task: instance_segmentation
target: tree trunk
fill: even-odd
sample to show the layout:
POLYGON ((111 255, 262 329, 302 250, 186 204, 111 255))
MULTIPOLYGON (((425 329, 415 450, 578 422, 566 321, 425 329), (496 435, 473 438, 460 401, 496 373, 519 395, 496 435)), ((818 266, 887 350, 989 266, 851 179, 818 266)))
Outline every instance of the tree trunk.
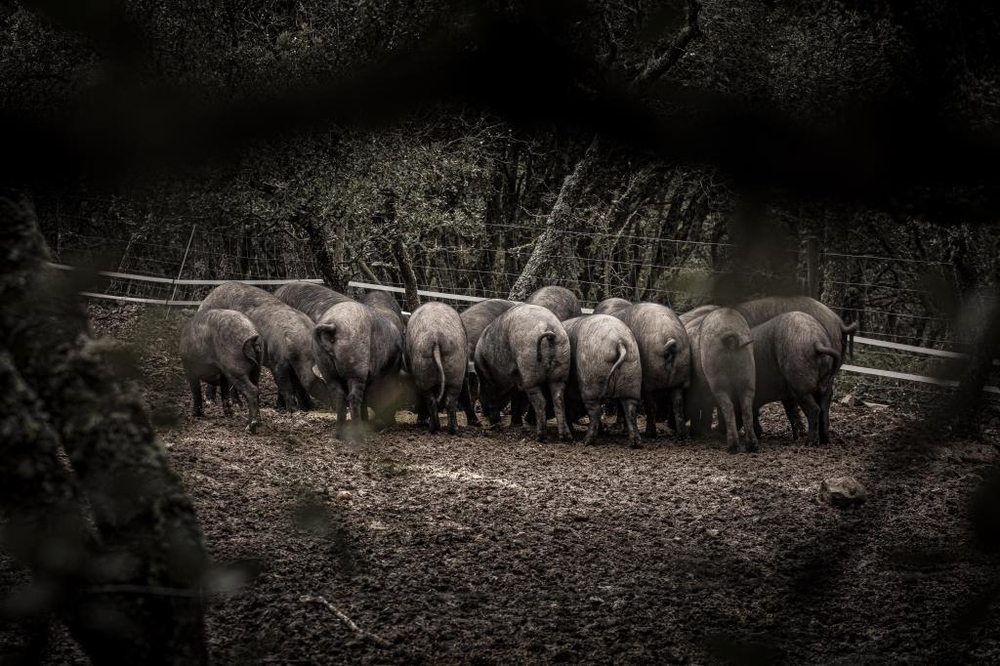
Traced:
POLYGON ((344 292, 346 285, 340 267, 341 263, 336 261, 330 250, 323 228, 315 222, 311 215, 305 211, 300 210, 295 212, 290 220, 291 225, 305 233, 308 243, 309 250, 324 282, 330 288, 340 292, 344 292))
POLYGON ((178 477, 172 471, 146 415, 136 387, 128 377, 137 375, 117 345, 93 340, 76 293, 82 286, 69 277, 44 271, 41 264, 48 257, 32 219, 7 202, 0 202, 0 235, 6 256, 0 279, 0 393, 3 463, 0 467, 0 505, 6 517, 2 542, 32 572, 37 584, 54 592, 54 609, 94 663, 198 664, 207 662, 200 590, 209 561, 193 507, 178 477), (60 449, 69 457, 71 468, 59 461, 60 449))
POLYGON ((398 237, 393 244, 393 253, 396 261, 399 267, 400 273, 405 289, 405 301, 408 311, 412 313, 419 307, 420 301, 418 293, 417 280, 413 267, 411 258, 408 250, 402 239, 398 237))
POLYGON ((577 163, 572 171, 563 181, 555 204, 547 219, 546 226, 536 242, 533 250, 523 270, 508 295, 509 300, 522 301, 537 288, 543 271, 549 264, 560 245, 563 234, 572 224, 574 211, 585 184, 585 180, 596 162, 599 143, 599 135, 595 134, 581 159, 577 163))

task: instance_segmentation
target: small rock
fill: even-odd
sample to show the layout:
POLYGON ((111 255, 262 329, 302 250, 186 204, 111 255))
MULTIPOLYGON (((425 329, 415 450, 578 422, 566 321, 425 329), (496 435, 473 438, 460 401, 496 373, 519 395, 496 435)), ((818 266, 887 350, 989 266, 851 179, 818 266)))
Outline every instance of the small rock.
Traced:
POLYGON ((864 486, 853 477, 845 476, 825 480, 821 483, 820 492, 820 499, 836 507, 846 507, 859 505, 865 502, 867 498, 867 492, 864 486))
POLYGON ((846 394, 840 401, 841 404, 852 407, 856 406, 859 402, 857 398, 852 394, 846 394))
POLYGON ((339 500, 349 500, 353 498, 353 494, 349 491, 345 490, 340 490, 342 491, 337 492, 336 497, 339 500))

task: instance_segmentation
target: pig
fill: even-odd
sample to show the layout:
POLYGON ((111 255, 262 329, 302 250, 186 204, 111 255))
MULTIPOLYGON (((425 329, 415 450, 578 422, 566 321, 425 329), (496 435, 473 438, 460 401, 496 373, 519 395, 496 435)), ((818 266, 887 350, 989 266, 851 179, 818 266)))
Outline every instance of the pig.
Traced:
MULTIPOLYGON (((751 328, 755 327, 776 316, 785 312, 798 311, 812 315, 826 331, 831 346, 841 351, 835 369, 839 369, 846 355, 849 345, 852 346, 854 334, 858 328, 857 321, 845 326, 841 318, 828 307, 820 302, 808 296, 772 296, 757 299, 739 304, 735 307, 746 319, 751 328)), ((828 410, 822 412, 823 423, 821 429, 828 432, 829 428, 828 417, 828 410)), ((831 392, 829 398, 831 402, 833 396, 831 392)))
MULTIPOLYGON (((399 373, 402 354, 402 335, 393 318, 366 304, 354 302, 342 302, 328 309, 314 328, 312 342, 314 361, 313 371, 338 397, 337 436, 346 434, 346 408, 350 409, 352 420, 352 434, 356 434, 362 419, 367 419, 367 409, 364 405, 366 398, 377 398, 386 383, 391 382, 399 373)), ((389 421, 395 421, 393 412, 389 421)), ((380 410, 376 405, 376 416, 380 410)))
POLYGON ((632 333, 638 345, 642 368, 642 396, 646 419, 645 437, 652 438, 656 437, 657 408, 658 396, 665 393, 669 394, 673 413, 673 426, 678 438, 686 435, 683 401, 684 392, 689 388, 691 380, 691 354, 689 338, 686 329, 677 316, 669 307, 653 303, 639 303, 620 310, 610 315, 624 322, 632 333))
POLYGON ((263 355, 263 350, 258 332, 251 321, 242 313, 227 309, 200 311, 183 326, 180 338, 180 356, 191 389, 193 414, 197 417, 203 416, 201 382, 219 386, 225 415, 231 415, 230 387, 245 399, 248 410, 247 432, 254 433, 260 424, 258 401, 258 385, 263 355))
POLYGON ((621 405, 629 444, 634 447, 641 445, 636 423, 636 410, 642 394, 642 367, 639 348, 629 327, 623 321, 608 315, 596 314, 570 319, 563 323, 570 342, 571 352, 570 374, 566 394, 567 409, 571 420, 576 420, 581 403, 589 418, 589 426, 583 444, 590 445, 596 441, 602 417, 603 403, 607 400, 617 400, 621 405))
POLYGON ((800 428, 796 405, 804 410, 808 423, 808 442, 825 444, 829 442, 828 419, 823 416, 828 413, 832 395, 832 381, 841 357, 840 352, 831 346, 826 329, 812 316, 803 312, 795 311, 778 315, 751 329, 756 375, 754 402, 753 425, 755 433, 760 437, 759 408, 764 404, 781 400, 793 430, 793 439, 798 439, 800 428))
POLYGON ((401 309, 396 299, 388 292, 377 290, 373 290, 368 292, 360 301, 377 311, 385 317, 395 328, 402 335, 404 328, 404 323, 401 309))
POLYGON ((546 286, 535 291, 526 299, 525 303, 537 305, 548 308, 561 321, 583 315, 577 296, 571 290, 558 286, 546 286))
POLYGON ((310 395, 327 404, 332 404, 334 396, 312 372, 313 360, 311 339, 314 326, 308 316, 284 303, 265 290, 238 282, 227 282, 213 289, 199 307, 199 312, 214 309, 231 309, 244 313, 259 332, 264 351, 262 363, 271 370, 278 388, 278 409, 291 409, 297 407, 306 411, 312 407, 310 395))
POLYGON ((352 301, 353 299, 320 284, 302 281, 297 281, 282 286, 274 294, 279 300, 307 315, 314 323, 318 322, 327 309, 340 302, 352 301))
POLYGON ((680 320, 686 327, 689 322, 701 319, 710 312, 721 307, 717 305, 707 304, 693 309, 678 316, 680 320))
POLYGON ((453 308, 443 303, 429 302, 416 309, 411 316, 404 337, 403 359, 405 368, 412 378, 417 388, 425 397, 429 414, 429 428, 432 433, 440 428, 438 413, 442 403, 448 412, 448 430, 450 434, 457 434, 457 403, 463 388, 467 388, 466 379, 468 363, 468 352, 466 332, 460 316, 453 308))
POLYGON ((594 309, 592 314, 612 314, 617 311, 628 307, 633 304, 629 301, 622 298, 613 297, 611 298, 607 298, 598 303, 594 309))
MULTIPOLYGON (((740 439, 737 426, 735 405, 739 405, 742 414, 752 414, 756 379, 754 357, 750 329, 742 315, 734 309, 722 307, 709 312, 698 324, 689 324, 688 331, 695 360, 692 366, 692 382, 686 406, 693 425, 697 422, 702 428, 706 419, 710 423, 712 409, 718 407, 721 422, 725 429, 729 452, 738 452, 740 439)), ((745 427, 746 450, 756 450, 757 439, 752 427, 745 427)))
POLYGON ((500 422, 500 408, 515 392, 526 393, 536 416, 536 434, 539 441, 546 441, 546 399, 543 387, 549 390, 560 437, 567 441, 572 438, 565 416, 565 390, 570 368, 570 344, 566 332, 554 314, 546 308, 530 304, 521 304, 502 313, 485 329, 476 346, 474 363, 481 385, 481 401, 485 412, 494 425, 500 422))
POLYGON ((462 312, 460 316, 466 331, 468 346, 469 372, 467 376, 467 383, 460 397, 460 404, 467 415, 467 421, 471 424, 478 425, 479 421, 474 410, 474 401, 478 396, 479 390, 478 379, 475 373, 473 360, 477 343, 486 327, 501 314, 515 306, 515 302, 503 299, 488 299, 474 304, 462 312))
POLYGON ((827 306, 816 300, 807 296, 771 296, 748 301, 735 306, 736 310, 742 314, 751 328, 755 327, 778 315, 788 312, 797 311, 809 314, 817 320, 827 333, 831 345, 840 350, 840 359, 838 369, 848 348, 849 342, 858 327, 857 321, 846 326, 841 318, 827 306))

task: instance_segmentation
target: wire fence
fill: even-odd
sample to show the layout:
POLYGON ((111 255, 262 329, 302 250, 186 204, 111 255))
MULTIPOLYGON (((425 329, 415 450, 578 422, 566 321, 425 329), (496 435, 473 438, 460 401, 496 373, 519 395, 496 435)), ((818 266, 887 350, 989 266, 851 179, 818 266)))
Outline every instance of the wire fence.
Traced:
MULTIPOLYGON (((840 388, 866 400, 899 402, 900 392, 908 392, 908 401, 930 402, 953 389, 958 371, 983 327, 990 301, 972 299, 964 305, 974 316, 961 323, 963 329, 936 304, 942 297, 913 280, 904 285, 893 284, 885 275, 912 276, 914 272, 944 274, 951 270, 949 263, 870 255, 831 253, 820 254, 819 261, 829 274, 853 277, 822 280, 822 300, 849 321, 859 321, 858 352, 845 369, 850 376, 839 379, 840 388)), ((121 240, 83 235, 60 238, 62 263, 102 269, 100 281, 86 295, 97 299, 195 307, 216 284, 235 279, 269 288, 302 278, 322 283, 317 263, 302 240, 280 233, 259 236, 203 230, 196 225, 165 225, 163 234, 154 239, 142 233, 121 240)), ((612 232, 568 232, 572 244, 564 244, 550 256, 549 281, 576 290, 586 311, 606 297, 659 301, 683 311, 699 304, 711 293, 713 281, 731 276, 737 248, 733 244, 663 239, 612 232)), ((422 299, 449 300, 459 308, 485 298, 506 298, 532 251, 540 229, 524 225, 504 225, 493 229, 493 245, 438 244, 428 249, 413 247, 413 266, 422 299)), ((348 295, 359 296, 367 289, 382 289, 401 296, 405 290, 396 261, 387 257, 371 262, 369 278, 359 276, 348 284, 348 295)), ((808 258, 804 249, 789 249, 780 255, 785 282, 805 292, 808 258)), ((740 278, 752 283, 774 281, 774 266, 768 269, 738 268, 740 278)), ((1000 375, 996 371, 988 383, 1000 384, 1000 375)))

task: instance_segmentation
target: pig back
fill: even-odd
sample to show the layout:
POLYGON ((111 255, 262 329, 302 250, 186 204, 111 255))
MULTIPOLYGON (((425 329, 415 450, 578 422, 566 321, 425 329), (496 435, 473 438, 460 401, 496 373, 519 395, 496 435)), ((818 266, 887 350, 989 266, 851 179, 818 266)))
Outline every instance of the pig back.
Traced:
POLYGON ((498 316, 516 305, 513 301, 502 299, 490 299, 476 303, 465 310, 459 315, 466 332, 469 357, 473 357, 477 343, 483 332, 498 316))
POLYGON ((741 313, 752 328, 782 314, 795 311, 810 314, 823 328, 832 347, 840 350, 842 355, 846 348, 847 340, 845 333, 846 327, 840 317, 824 304, 808 296, 773 296, 752 300, 738 305, 734 308, 741 313))
POLYGON ((261 363, 261 350, 258 331, 250 320, 240 312, 229 309, 214 309, 198 312, 182 328, 179 345, 181 358, 186 367, 190 367, 211 365, 235 375, 243 374, 246 369, 261 363))
POLYGON ((466 373, 468 359, 466 334, 459 314, 447 304, 431 302, 423 305, 414 312, 407 327, 404 339, 406 365, 418 387, 424 391, 439 384, 439 373, 444 374, 447 385, 462 385, 466 373), (435 344, 442 364, 439 369, 433 354, 435 344))
POLYGON ((313 322, 317 322, 330 307, 339 303, 354 300, 321 284, 301 281, 285 284, 274 293, 275 297, 290 306, 306 314, 313 322))
POLYGON ((202 302, 199 307, 199 311, 214 309, 232 309, 246 314, 253 309, 276 299, 272 294, 255 286, 233 281, 222 284, 214 288, 202 302))
POLYGON ((653 303, 640 303, 618 311, 611 315, 626 324, 632 333, 638 346, 642 364, 643 388, 647 391, 686 387, 690 383, 692 358, 690 337, 683 323, 669 307, 653 303))
POLYGON ((639 348, 629 327, 621 320, 608 315, 596 314, 567 320, 564 324, 571 346, 570 386, 575 386, 584 402, 608 399, 629 398, 640 399, 642 387, 642 369, 639 348))
POLYGON ((559 286, 546 286, 535 291, 526 299, 525 303, 541 306, 550 310, 561 321, 581 316, 583 314, 577 296, 569 289, 559 286))
POLYGON ((631 301, 621 298, 614 297, 610 298, 607 298, 599 302, 595 307, 592 314, 611 314, 617 311, 628 307, 632 305, 631 301))
POLYGON ((402 311, 395 297, 388 293, 383 291, 374 290, 369 292, 360 300, 363 304, 367 305, 384 317, 402 334, 404 327, 402 315, 402 311))
POLYGON ((698 335, 698 343, 701 369, 712 392, 723 390, 732 391, 751 389, 755 386, 755 367, 751 333, 745 318, 736 310, 729 308, 720 308, 707 314, 701 323, 698 335))

